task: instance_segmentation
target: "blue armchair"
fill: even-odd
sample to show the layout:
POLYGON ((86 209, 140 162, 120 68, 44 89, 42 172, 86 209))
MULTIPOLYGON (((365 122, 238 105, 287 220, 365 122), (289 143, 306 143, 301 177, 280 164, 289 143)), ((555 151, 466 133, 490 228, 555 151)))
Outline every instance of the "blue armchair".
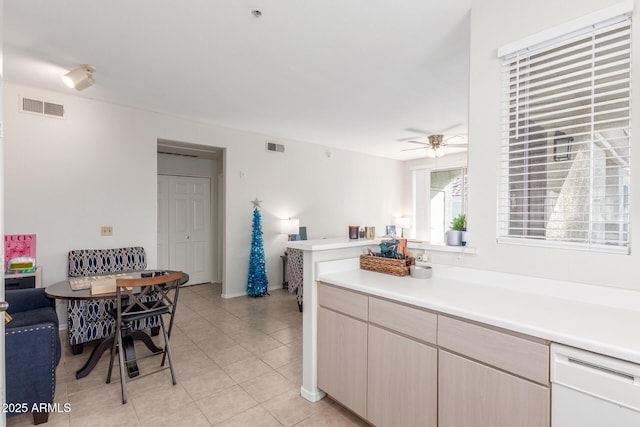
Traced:
POLYGON ((7 291, 4 296, 9 305, 8 312, 13 319, 5 325, 5 365, 7 409, 15 409, 6 414, 10 416, 28 411, 33 413, 34 424, 48 422, 48 412, 40 410, 32 411, 32 409, 53 403, 56 383, 56 368, 61 358, 61 347, 59 335, 58 318, 55 309, 55 301, 48 298, 42 288, 31 288, 7 291))

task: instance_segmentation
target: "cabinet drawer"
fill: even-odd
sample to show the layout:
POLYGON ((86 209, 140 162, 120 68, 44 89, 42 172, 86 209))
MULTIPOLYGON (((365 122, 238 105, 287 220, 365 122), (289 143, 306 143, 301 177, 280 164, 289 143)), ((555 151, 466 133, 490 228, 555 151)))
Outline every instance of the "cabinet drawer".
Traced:
POLYGON ((430 312, 373 297, 369 297, 369 321, 376 324, 384 327, 407 335, 416 339, 435 344, 437 336, 437 315, 430 312))
POLYGON ((366 321, 368 318, 368 296, 353 292, 329 285, 323 283, 319 283, 318 288, 318 304, 329 309, 366 321))
POLYGON ((34 274, 33 276, 11 277, 5 276, 5 291, 17 289, 34 288, 36 287, 36 278, 34 274))
POLYGON ((438 343, 439 347, 448 349, 471 358, 542 384, 549 385, 549 346, 539 342, 487 328, 482 326, 440 315, 438 321, 438 343))

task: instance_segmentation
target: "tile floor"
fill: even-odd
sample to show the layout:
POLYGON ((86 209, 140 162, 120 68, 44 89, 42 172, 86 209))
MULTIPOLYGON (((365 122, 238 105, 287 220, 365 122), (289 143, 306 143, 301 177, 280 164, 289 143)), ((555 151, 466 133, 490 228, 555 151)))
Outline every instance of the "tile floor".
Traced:
MULTIPOLYGON (((171 342, 178 384, 173 387, 169 370, 127 383, 128 404, 122 405, 118 369, 115 365, 111 384, 105 384, 109 358, 105 352, 96 368, 85 378, 76 381, 74 373, 83 365, 92 349, 86 346, 82 355, 72 355, 67 340, 63 335, 63 355, 58 369, 55 402, 70 405, 70 412, 52 413, 46 426, 94 427, 99 426, 336 426, 366 426, 365 422, 327 398, 313 404, 300 397, 302 340, 301 328, 302 316, 297 307, 295 296, 283 290, 274 290, 269 297, 259 298, 244 297, 221 299, 221 284, 206 284, 182 288, 171 342)), ((31 414, 7 418, 7 427, 33 425, 31 414)), ((138 362, 142 373, 159 365, 159 357, 152 357, 138 362)), ((136 344, 138 354, 149 351, 136 344)))

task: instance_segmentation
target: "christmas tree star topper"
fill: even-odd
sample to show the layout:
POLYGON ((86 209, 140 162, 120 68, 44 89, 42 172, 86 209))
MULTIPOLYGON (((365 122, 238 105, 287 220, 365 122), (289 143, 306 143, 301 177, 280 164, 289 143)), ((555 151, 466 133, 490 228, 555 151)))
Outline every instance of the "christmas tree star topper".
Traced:
POLYGON ((262 200, 260 200, 256 197, 253 201, 250 202, 254 205, 254 208, 260 208, 260 204, 262 203, 262 200))

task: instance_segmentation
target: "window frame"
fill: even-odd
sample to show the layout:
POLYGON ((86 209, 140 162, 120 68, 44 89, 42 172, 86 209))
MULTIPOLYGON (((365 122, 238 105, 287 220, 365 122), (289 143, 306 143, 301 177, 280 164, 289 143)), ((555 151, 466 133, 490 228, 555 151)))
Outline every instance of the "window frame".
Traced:
MULTIPOLYGON (((623 212, 626 219, 620 227, 627 236, 623 244, 610 244, 594 243, 591 228, 587 230, 588 238, 581 242, 572 241, 568 238, 548 239, 547 235, 549 231, 545 211, 540 212, 545 217, 541 236, 534 236, 528 233, 540 229, 529 225, 532 220, 528 218, 530 211, 515 212, 512 202, 513 192, 510 182, 518 172, 513 171, 513 162, 516 157, 511 150, 518 144, 522 163, 516 166, 522 169, 520 173, 522 178, 524 199, 518 195, 529 208, 539 206, 544 210, 547 203, 545 199, 541 205, 532 204, 526 185, 527 177, 537 173, 544 181, 544 186, 540 186, 540 191, 548 192, 550 179, 542 172, 530 172, 528 160, 545 157, 544 150, 553 149, 550 158, 554 161, 564 161, 562 157, 554 157, 557 148, 563 148, 562 143, 556 144, 556 139, 564 139, 561 135, 550 136, 551 146, 546 140, 539 146, 529 146, 529 137, 514 140, 513 133, 523 126, 523 131, 528 134, 533 134, 530 122, 521 123, 519 92, 514 105, 509 98, 510 78, 531 78, 528 71, 519 72, 519 64, 515 74, 507 73, 503 76, 503 122, 499 172, 498 204, 496 219, 498 243, 546 247, 557 247, 578 250, 619 253, 629 253, 630 246, 629 183, 630 168, 629 163, 626 171, 618 172, 623 179, 626 173, 627 183, 623 190, 617 194, 618 200, 625 199, 623 212), (522 235, 513 232, 511 224, 517 217, 523 224, 522 235), (516 105, 515 122, 508 120, 514 117, 514 113, 508 110, 516 105)), ((629 44, 632 45, 632 35, 631 12, 633 8, 633 2, 625 2, 618 5, 554 28, 503 47, 498 50, 498 58, 508 64, 510 57, 530 50, 539 53, 550 52, 554 49, 563 47, 563 43, 577 35, 588 33, 585 28, 591 28, 593 33, 598 33, 602 27, 618 20, 628 19, 630 28, 629 44)), ((594 200, 591 196, 583 210, 589 212, 589 228, 592 223, 594 200)), ((594 117, 592 114, 590 144, 595 147, 594 117)), ((631 129, 631 105, 629 108, 627 129, 631 129)), ((589 176, 594 177, 593 158, 591 160, 589 176)), ((630 98, 633 84, 629 81, 627 90, 630 98)), ((628 147, 631 147, 631 136, 627 130, 628 147)), ((631 74, 632 60, 630 57, 628 67, 631 74)), ((522 102, 526 108, 530 108, 527 100, 522 102)), ((591 105, 598 105, 593 103, 596 95, 592 95, 591 105)), ((541 133, 552 130, 542 127, 541 133)), ((590 195, 595 184, 591 181, 590 195)), ((607 230, 601 234, 615 234, 607 230)), ((592 66, 596 69, 595 58, 592 66)), ((596 51, 595 42, 592 49, 596 51)), ((545 158, 541 162, 549 162, 545 158)), ((592 87, 597 87, 594 81, 592 87)), ((536 136, 530 138, 535 141, 536 136)))

